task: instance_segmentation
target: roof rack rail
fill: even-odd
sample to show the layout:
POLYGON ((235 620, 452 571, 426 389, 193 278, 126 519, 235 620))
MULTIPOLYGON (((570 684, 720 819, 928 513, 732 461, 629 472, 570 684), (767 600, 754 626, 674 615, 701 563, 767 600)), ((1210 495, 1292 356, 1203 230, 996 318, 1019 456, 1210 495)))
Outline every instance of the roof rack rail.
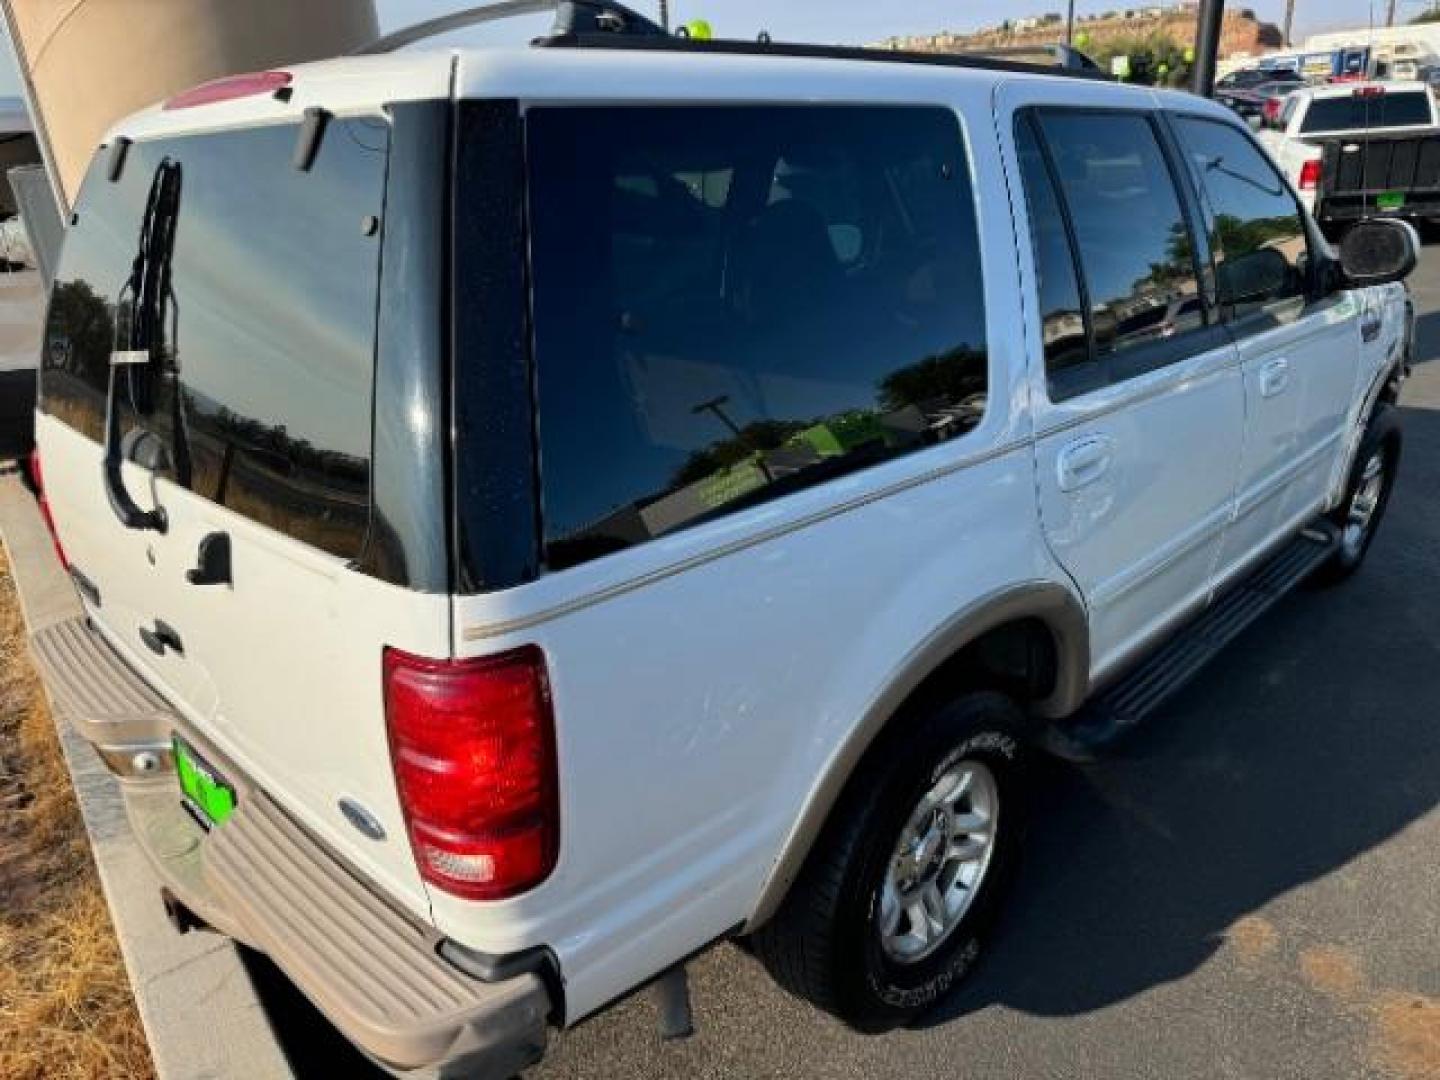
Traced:
POLYGON ((1069 70, 1101 71, 1099 65, 1087 55, 1070 45, 1059 42, 1026 46, 1008 46, 970 52, 963 55, 1004 60, 1016 60, 1028 62, 1024 58, 1047 56, 1056 66, 1069 70))
MULTIPOLYGON (((532 42, 537 47, 552 48, 601 49, 846 60, 923 65, 1060 76, 1112 82, 1114 78, 1077 50, 1061 45, 1046 48, 1057 60, 1052 64, 1026 62, 991 53, 935 53, 906 51, 897 49, 818 45, 769 41, 766 37, 753 41, 672 36, 662 32, 658 35, 571 33, 552 34, 532 42)), ((1042 47, 1027 49, 1025 54, 1036 55, 1042 47)))
POLYGON ((353 51, 350 55, 374 55, 388 53, 439 35, 473 26, 550 11, 556 14, 550 37, 582 36, 587 37, 666 38, 670 36, 659 25, 614 0, 500 0, 493 3, 466 9, 419 23, 382 37, 353 51))

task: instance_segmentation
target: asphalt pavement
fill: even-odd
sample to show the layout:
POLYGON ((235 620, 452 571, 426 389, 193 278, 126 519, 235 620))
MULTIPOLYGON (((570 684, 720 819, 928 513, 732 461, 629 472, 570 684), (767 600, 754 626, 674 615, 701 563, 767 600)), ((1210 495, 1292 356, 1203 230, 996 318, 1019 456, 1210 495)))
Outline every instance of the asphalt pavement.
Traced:
MULTIPOLYGON (((651 1002, 640 994, 557 1038, 530 1080, 936 1077, 957 1080, 997 1078, 1427 1080, 1440 1078, 1440 310, 1440 247, 1431 247, 1412 283, 1419 313, 1420 363, 1402 398, 1406 442, 1399 484, 1365 569, 1340 589, 1299 591, 1253 627, 1116 755, 1095 766, 1045 765, 1024 871, 997 938, 969 983, 914 1027, 881 1037, 861 1037, 777 989, 757 962, 732 945, 718 947, 691 965, 698 1034, 687 1042, 661 1043, 651 1002)), ((291 1029, 298 1074, 351 1075, 343 1047, 320 1033, 306 1004, 257 961, 254 969, 291 1029)))

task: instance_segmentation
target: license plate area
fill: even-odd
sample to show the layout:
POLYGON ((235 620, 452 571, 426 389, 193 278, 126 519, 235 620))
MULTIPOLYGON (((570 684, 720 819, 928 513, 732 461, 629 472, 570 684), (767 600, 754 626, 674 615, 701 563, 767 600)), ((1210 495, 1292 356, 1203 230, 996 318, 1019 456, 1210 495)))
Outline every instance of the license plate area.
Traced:
POLYGON ((235 790, 214 768, 179 736, 172 736, 172 743, 175 765, 182 796, 182 804, 201 826, 207 830, 224 823, 233 813, 236 803, 235 790))

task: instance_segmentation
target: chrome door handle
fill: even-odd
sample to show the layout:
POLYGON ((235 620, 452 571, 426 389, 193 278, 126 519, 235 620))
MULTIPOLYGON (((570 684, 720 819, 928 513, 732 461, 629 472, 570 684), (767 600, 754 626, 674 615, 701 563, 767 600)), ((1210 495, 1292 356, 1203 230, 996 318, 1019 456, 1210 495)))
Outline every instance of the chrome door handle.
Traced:
POLYGON ((1290 384, 1290 365, 1288 359, 1278 358, 1267 362, 1261 369, 1259 379, 1259 387, 1262 398, 1272 398, 1284 392, 1290 384))
POLYGON ((1106 436, 1092 436, 1071 444, 1061 451, 1057 459, 1057 482, 1061 492, 1072 492, 1102 479, 1108 472, 1113 460, 1113 441, 1106 436))

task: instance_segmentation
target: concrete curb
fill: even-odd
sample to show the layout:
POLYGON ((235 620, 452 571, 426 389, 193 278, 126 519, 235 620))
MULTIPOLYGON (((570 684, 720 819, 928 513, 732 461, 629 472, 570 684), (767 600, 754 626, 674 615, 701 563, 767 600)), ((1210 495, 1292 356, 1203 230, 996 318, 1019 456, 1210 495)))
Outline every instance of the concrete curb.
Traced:
MULTIPOLYGON (((218 1077, 243 1077, 247 1080, 291 1080, 293 1074, 238 953, 228 939, 207 933, 177 934, 166 920, 159 899, 159 886, 141 849, 134 843, 116 782, 87 745, 51 706, 156 1070, 161 1080, 207 1080, 218 1077)), ((30 634, 81 612, 79 602, 57 558, 41 516, 15 465, 0 468, 0 537, 4 542, 30 634)))

